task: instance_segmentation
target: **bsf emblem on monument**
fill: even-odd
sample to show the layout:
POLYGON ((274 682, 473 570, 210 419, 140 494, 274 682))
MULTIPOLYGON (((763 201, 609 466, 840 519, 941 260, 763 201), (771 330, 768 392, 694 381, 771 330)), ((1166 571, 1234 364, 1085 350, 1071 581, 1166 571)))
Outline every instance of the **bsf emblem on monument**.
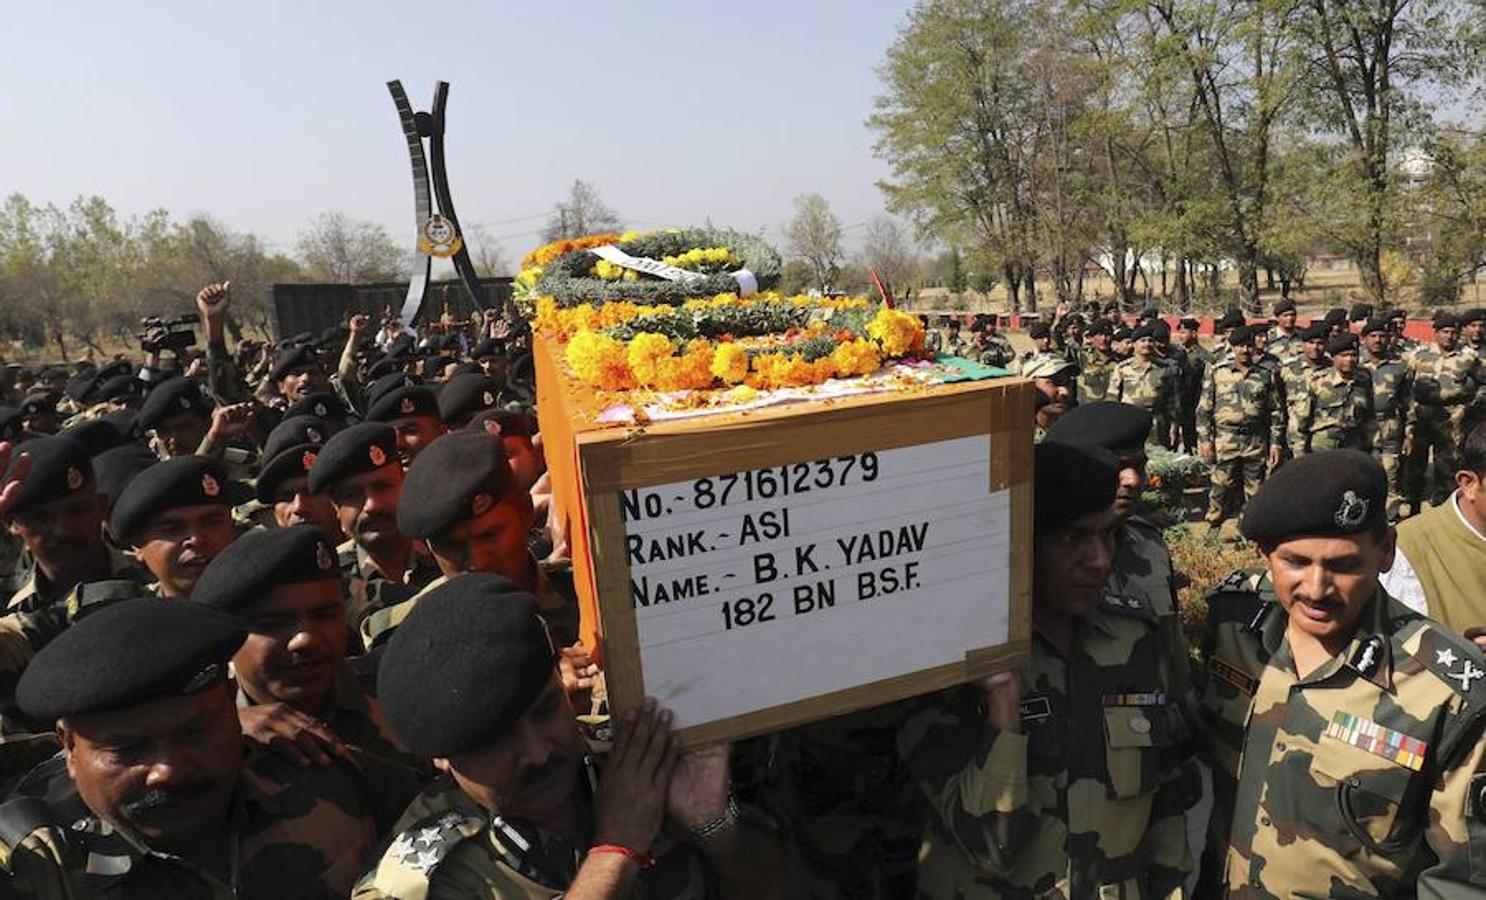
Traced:
POLYGON ((462 246, 462 241, 452 221, 440 214, 434 214, 422 224, 419 234, 419 248, 424 254, 438 258, 448 258, 454 256, 462 246))
POLYGON ((219 495, 221 490, 219 483, 210 473, 203 474, 201 483, 203 494, 207 497, 215 497, 219 495))

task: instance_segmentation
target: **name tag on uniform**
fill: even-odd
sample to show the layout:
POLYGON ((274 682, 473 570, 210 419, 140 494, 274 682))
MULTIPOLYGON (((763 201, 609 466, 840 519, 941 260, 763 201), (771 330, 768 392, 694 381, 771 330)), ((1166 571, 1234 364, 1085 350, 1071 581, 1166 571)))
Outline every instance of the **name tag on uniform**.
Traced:
POLYGON ((1103 696, 1103 707, 1157 707, 1166 705, 1166 696, 1164 692, 1137 692, 1113 694, 1107 694, 1103 696))
POLYGON ((1235 688, 1245 694, 1252 695, 1258 687, 1258 680, 1241 669, 1227 662, 1217 658, 1211 658, 1209 662, 1209 670, 1213 676, 1235 688))
POLYGON ((1034 696, 1024 697, 1020 702, 1019 709, 1020 721, 1024 724, 1035 724, 1050 718, 1052 714, 1050 700, 1047 696, 1034 696))
POLYGON ((1421 740, 1380 725, 1370 720, 1338 710, 1333 716, 1325 731, 1324 735, 1358 748, 1416 771, 1421 771, 1428 745, 1421 740))

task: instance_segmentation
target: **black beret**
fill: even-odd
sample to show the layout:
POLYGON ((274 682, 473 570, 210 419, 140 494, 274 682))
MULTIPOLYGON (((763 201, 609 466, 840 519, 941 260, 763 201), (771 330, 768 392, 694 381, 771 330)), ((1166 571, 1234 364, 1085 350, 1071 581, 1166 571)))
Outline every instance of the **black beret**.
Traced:
POLYGON ((1281 467, 1264 482, 1242 514, 1241 529, 1243 536, 1253 541, 1276 542, 1296 536, 1344 536, 1386 525, 1387 478, 1381 464, 1369 454, 1349 449, 1319 451, 1302 456, 1281 467))
POLYGON ((500 354, 500 349, 496 341, 490 338, 487 338, 475 344, 467 355, 472 359, 478 360, 484 357, 495 356, 500 354))
POLYGON ((142 597, 112 603, 78 621, 40 650, 21 675, 16 691, 16 699, 26 715, 45 722, 92 712, 122 709, 166 696, 191 694, 226 682, 227 662, 247 638, 243 626, 231 617, 196 604, 142 597))
POLYGON ((1045 441, 1034 448, 1034 532, 1043 532, 1065 527, 1081 517, 1110 507, 1114 503, 1117 487, 1117 468, 1112 454, 1102 448, 1077 446, 1053 441, 1045 441))
POLYGON ((1147 322, 1140 325, 1133 330, 1131 337, 1134 341, 1144 338, 1153 338, 1155 334, 1154 322, 1147 322))
POLYGON ((1047 440, 1087 447, 1100 447, 1114 452, 1139 450, 1143 448, 1153 424, 1152 414, 1138 407, 1120 402, 1098 401, 1076 406, 1060 417, 1047 433, 1047 440))
POLYGON ((59 397, 55 394, 47 392, 38 392, 27 395, 23 400, 20 409, 23 417, 51 414, 55 413, 59 397))
MULTIPOLYGON (((83 442, 69 436, 57 435, 27 441, 21 449, 32 460, 30 473, 20 482, 13 511, 19 513, 71 495, 88 487, 93 475, 91 453, 83 442)), ((7 473, 7 479, 20 462, 21 452, 15 452, 7 473)))
POLYGON ((23 413, 17 408, 6 406, 0 406, 0 440, 11 442, 16 442, 21 437, 24 417, 23 413))
POLYGON ((367 376, 375 380, 400 371, 403 365, 401 361, 391 358, 383 358, 371 366, 367 372, 367 376))
POLYGON ((99 383, 99 378, 95 372, 85 372, 69 379, 64 388, 64 395, 76 402, 83 404, 89 403, 91 397, 95 396, 99 383))
POLYGON ((1273 314, 1277 316, 1285 313, 1296 312, 1297 308, 1295 302, 1291 299, 1282 299, 1273 306, 1273 314))
POLYGON ((1373 318, 1368 320, 1362 327, 1360 332, 1363 336, 1377 332, 1386 333, 1390 331, 1388 323, 1386 319, 1373 318))
POLYGON ((1329 355, 1358 350, 1359 340, 1357 335, 1349 332, 1345 332, 1336 336, 1328 342, 1326 350, 1329 355))
POLYGON ((1046 323, 1036 322, 1028 327, 1028 336, 1033 339, 1041 339, 1050 337, 1050 329, 1046 323))
POLYGON ((135 370, 133 363, 121 359, 107 365, 97 370, 97 374, 100 379, 105 380, 122 375, 132 376, 135 370))
POLYGON ((143 387, 142 383, 132 374, 124 374, 110 377, 100 383, 96 395, 97 401, 106 401, 126 398, 132 396, 138 395, 143 387))
POLYGON ((119 495, 111 511, 109 523, 112 535, 120 544, 131 545, 138 532, 160 513, 179 508, 206 505, 235 506, 249 498, 243 485, 229 480, 221 464, 213 459, 197 456, 181 456, 162 461, 138 473, 119 495))
POLYGON ((425 362, 423 371, 430 376, 441 376, 445 368, 453 364, 457 364, 458 360, 449 356, 438 356, 430 359, 425 362))
POLYGON ((69 372, 64 368, 60 366, 50 366, 43 369, 38 376, 40 380, 56 380, 60 381, 69 378, 69 372))
POLYGON ((313 493, 325 493, 341 480, 359 474, 376 470, 390 464, 398 464, 396 434, 390 426, 377 422, 366 422, 351 426, 333 436, 320 448, 309 474, 308 488, 313 493))
POLYGON ((301 345, 290 348, 280 353, 275 361, 270 377, 275 382, 298 371, 313 368, 319 368, 320 363, 312 347, 301 345))
POLYGON ((1184 317, 1179 320, 1179 328, 1187 330, 1197 330, 1200 328, 1200 324, 1197 319, 1189 317, 1184 317))
POLYGON ((1171 334, 1171 330, 1169 324, 1162 319, 1156 319, 1150 323, 1153 337, 1159 342, 1164 342, 1169 341, 1171 334))
POLYGON ((1113 341, 1130 340, 1133 334, 1132 330, 1126 326, 1121 325, 1113 330, 1112 337, 1113 341))
POLYGON ((324 530, 310 523, 290 527, 253 529, 236 539, 207 565, 191 593, 190 601, 235 614, 263 597, 270 591, 284 585, 340 579, 336 550, 324 530))
POLYGON ((1255 341, 1256 329, 1247 325, 1235 327, 1228 339, 1230 346, 1253 346, 1255 341))
POLYGON ((107 509, 112 509, 118 497, 130 481, 139 473, 160 461, 158 456, 146 448, 137 444, 129 444, 100 453, 92 460, 98 493, 103 496, 107 509))
POLYGON ((530 708, 554 675, 555 651, 534 599, 502 576, 469 572, 427 592, 386 643, 377 671, 378 699, 392 729, 419 758, 448 757, 483 748, 501 736, 530 708))
POLYGON ((64 429, 60 433, 78 440, 86 446, 90 455, 95 457, 101 453, 124 445, 130 442, 130 436, 121 430, 115 421, 100 417, 79 422, 64 429))
POLYGON ((1086 330, 1088 336, 1111 335, 1113 330, 1109 322, 1102 320, 1096 320, 1090 324, 1086 330))
POLYGON ((404 357, 412 354, 415 346, 414 340, 410 334, 405 333, 400 335, 388 344, 386 351, 388 358, 395 358, 404 357))
POLYGON ((1326 339, 1329 334, 1330 327, 1324 320, 1310 323, 1301 333, 1301 339, 1306 342, 1326 339))
POLYGON ((494 423, 495 432, 501 437, 520 437, 531 438, 536 432, 535 417, 526 409, 498 408, 484 411, 473 417, 463 430, 490 432, 487 423, 494 423))
POLYGON ((438 404, 441 417, 448 426, 460 426, 467 422, 476 414, 496 406, 501 387, 494 379, 482 374, 463 374, 451 378, 439 393, 438 404))
POLYGON ((333 394, 326 392, 317 392, 304 397, 287 408, 284 413, 285 419, 301 416, 311 416, 324 420, 345 420, 348 415, 345 405, 333 394))
POLYGON ((484 432, 462 431, 443 436, 423 450, 408 468, 397 511, 398 530, 413 539, 429 539, 458 523, 482 514, 503 499, 516 484, 502 442, 484 432))
POLYGON ((1362 303, 1358 303, 1353 306, 1348 315, 1349 320, 1352 322, 1364 321, 1372 316, 1374 310, 1372 304, 1362 303))
POLYGON ((1347 322, 1348 316, 1348 311, 1344 308, 1338 307, 1328 310, 1323 319, 1324 323, 1329 326, 1333 326, 1347 322))
POLYGON ((1387 313, 1387 317, 1390 321, 1397 320, 1407 320, 1407 312, 1401 308, 1395 308, 1387 313))
POLYGON ((1476 322, 1486 320, 1486 309, 1480 308, 1470 308, 1461 313, 1458 320, 1461 327, 1476 322))
POLYGON ((265 443, 262 456, 264 461, 255 485, 256 498, 262 503, 271 503, 280 484, 288 479, 307 476, 316 460, 320 449, 332 432, 320 418, 302 415, 285 419, 271 431, 265 443))
POLYGON ((406 385, 385 392, 369 405, 366 417, 368 421, 385 422, 405 417, 416 416, 426 416, 439 419, 438 401, 435 393, 425 385, 406 385))
POLYGON ((1142 310, 1139 317, 1142 318, 1154 319, 1159 317, 1160 313, 1158 308, 1154 306, 1148 306, 1142 310))
POLYGON ((385 394, 395 389, 419 383, 416 377, 406 374, 400 368, 375 378, 366 389, 366 395, 369 402, 374 403, 385 394))
POLYGON ((1231 328, 1246 324, 1245 316, 1239 310, 1228 310, 1221 318, 1217 320, 1215 327, 1220 330, 1231 328))
POLYGON ((1444 312, 1437 312, 1433 318, 1432 325, 1436 330, 1450 328, 1454 329, 1459 327, 1459 320, 1455 315, 1444 312))
POLYGON ((148 393, 138 415, 139 428, 151 429, 163 422, 166 418, 181 412, 192 412, 204 417, 209 416, 212 406, 194 380, 177 376, 160 384, 148 393))

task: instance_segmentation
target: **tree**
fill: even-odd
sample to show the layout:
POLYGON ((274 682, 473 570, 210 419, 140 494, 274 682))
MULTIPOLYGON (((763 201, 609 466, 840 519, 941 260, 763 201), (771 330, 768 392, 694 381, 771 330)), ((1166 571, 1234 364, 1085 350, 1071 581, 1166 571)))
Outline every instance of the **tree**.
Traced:
POLYGON ((810 267, 816 287, 823 291, 830 289, 843 262, 842 233, 841 223, 831 210, 825 198, 816 192, 794 198, 794 215, 784 228, 790 252, 805 261, 810 267))
POLYGON ((398 246, 381 224, 355 219, 336 210, 318 215, 298 237, 298 253, 308 276, 316 280, 333 283, 351 283, 395 281, 406 277, 407 250, 398 246))
POLYGON ((877 216, 868 222, 863 234, 861 256, 863 266, 876 271, 889 289, 901 292, 909 287, 918 270, 918 260, 911 247, 905 229, 894 219, 887 216, 877 216))
POLYGON ((496 277, 511 274, 511 265, 500 243, 489 234, 487 228, 477 225, 469 229, 465 236, 471 259, 477 274, 481 277, 496 277))
POLYGON ((543 231, 543 242, 549 242, 599 233, 620 231, 623 227, 618 214, 604 203, 594 187, 578 178, 573 183, 565 200, 556 203, 543 231))

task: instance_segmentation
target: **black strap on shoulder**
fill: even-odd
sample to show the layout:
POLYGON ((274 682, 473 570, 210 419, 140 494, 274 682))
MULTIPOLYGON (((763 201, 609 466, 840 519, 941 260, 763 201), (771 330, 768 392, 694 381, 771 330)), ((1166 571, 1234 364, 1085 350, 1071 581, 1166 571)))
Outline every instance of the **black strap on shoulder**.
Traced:
POLYGON ((42 799, 31 797, 19 797, 0 804, 0 847, 11 849, 18 847, 23 840, 33 833, 52 824, 52 810, 42 799))

